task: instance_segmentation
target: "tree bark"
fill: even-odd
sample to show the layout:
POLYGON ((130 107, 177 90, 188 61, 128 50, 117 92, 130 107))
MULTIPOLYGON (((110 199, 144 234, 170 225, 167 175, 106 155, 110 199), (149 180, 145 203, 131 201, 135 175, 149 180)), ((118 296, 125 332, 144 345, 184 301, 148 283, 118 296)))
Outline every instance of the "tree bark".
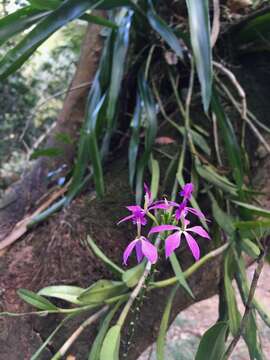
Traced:
POLYGON ((37 205, 38 200, 45 194, 52 185, 47 176, 50 171, 54 171, 64 165, 65 169, 60 176, 64 176, 71 166, 75 152, 75 149, 79 135, 79 130, 84 117, 87 96, 91 82, 95 74, 100 57, 103 43, 100 33, 101 27, 97 25, 89 25, 86 34, 76 72, 64 102, 63 108, 58 117, 56 126, 54 129, 47 142, 46 147, 56 147, 63 150, 63 155, 52 158, 43 157, 36 161, 31 170, 26 172, 19 181, 9 188, 0 203, 0 241, 5 238, 17 222, 19 222, 27 213, 30 210, 37 205), (72 144, 65 144, 59 141, 56 136, 59 133, 65 133, 73 140, 72 144))

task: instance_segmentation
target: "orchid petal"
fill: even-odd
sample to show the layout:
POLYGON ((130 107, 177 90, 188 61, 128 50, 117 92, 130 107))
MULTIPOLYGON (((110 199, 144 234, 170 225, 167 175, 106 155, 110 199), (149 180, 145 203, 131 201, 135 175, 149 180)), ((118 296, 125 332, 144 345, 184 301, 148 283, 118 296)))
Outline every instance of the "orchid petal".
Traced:
POLYGON ((195 215, 199 218, 205 220, 206 220, 206 218, 204 214, 199 210, 191 207, 186 207, 186 210, 191 213, 195 215))
POLYGON ((141 242, 142 252, 147 259, 153 264, 157 262, 158 257, 158 253, 156 247, 147 240, 141 240, 141 242))
POLYGON ((142 206, 136 205, 131 205, 126 207, 129 211, 134 212, 139 212, 143 211, 141 212, 145 211, 140 207, 142 206))
POLYGON ((147 207, 152 204, 153 200, 152 198, 152 194, 149 188, 146 183, 144 183, 145 197, 146 207, 147 207))
POLYGON ((127 261, 130 255, 137 243, 138 243, 139 239, 136 239, 132 241, 126 248, 123 255, 123 261, 125 265, 127 265, 127 261))
POLYGON ((148 208, 148 210, 159 209, 164 209, 166 210, 170 208, 170 205, 164 203, 162 204, 161 202, 160 204, 152 205, 152 206, 148 208))
POLYGON ((138 241, 136 244, 136 254, 138 263, 140 263, 142 261, 143 257, 142 246, 141 241, 138 241))
POLYGON ((190 231, 195 233, 201 236, 202 237, 209 239, 210 239, 210 237, 208 233, 200 226, 196 226, 186 229, 186 231, 190 231))
POLYGON ((165 255, 167 259, 171 255, 174 250, 180 246, 181 238, 181 233, 179 232, 177 232, 167 237, 165 241, 165 255))
POLYGON ((150 230, 149 235, 155 233, 166 231, 176 230, 180 230, 180 228, 176 226, 172 225, 159 225, 154 227, 150 230))
POLYGON ((181 192, 180 191, 180 195, 184 197, 184 199, 186 199, 190 200, 190 199, 192 195, 193 189, 193 185, 192 183, 189 183, 185 184, 181 192))
POLYGON ((131 219, 133 219, 134 216, 132 215, 130 215, 120 220, 117 224, 118 225, 123 222, 127 221, 131 219))
POLYGON ((183 232, 183 233, 185 237, 189 247, 196 261, 199 260, 200 256, 200 249, 196 241, 191 235, 186 232, 183 232))

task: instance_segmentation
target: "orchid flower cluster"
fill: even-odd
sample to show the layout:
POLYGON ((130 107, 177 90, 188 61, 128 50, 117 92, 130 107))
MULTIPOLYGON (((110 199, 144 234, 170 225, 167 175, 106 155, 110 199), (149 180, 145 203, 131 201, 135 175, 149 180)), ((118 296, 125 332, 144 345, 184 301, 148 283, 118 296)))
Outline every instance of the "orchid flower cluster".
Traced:
POLYGON ((136 256, 139 264, 145 258, 153 264, 157 262, 158 258, 158 249, 149 239, 150 235, 173 231, 173 233, 167 236, 165 240, 165 254, 166 258, 170 257, 175 250, 180 247, 182 236, 184 237, 191 252, 196 261, 200 258, 200 249, 197 242, 191 234, 194 234, 207 239, 211 239, 206 230, 201 226, 190 226, 190 220, 187 219, 188 215, 191 214, 203 221, 207 221, 204 214, 200 211, 188 205, 191 199, 194 187, 192 183, 188 183, 184 185, 180 194, 183 200, 179 203, 165 199, 154 202, 152 195, 147 185, 144 184, 145 193, 144 200, 144 207, 137 205, 126 206, 132 214, 120 220, 118 224, 127 221, 131 221, 137 228, 137 236, 126 248, 123 255, 123 261, 126 266, 128 259, 135 247, 136 256), (152 227, 147 236, 142 236, 142 227, 146 225, 149 218, 155 221, 157 226, 152 227), (159 224, 157 219, 166 219, 167 224, 159 224))

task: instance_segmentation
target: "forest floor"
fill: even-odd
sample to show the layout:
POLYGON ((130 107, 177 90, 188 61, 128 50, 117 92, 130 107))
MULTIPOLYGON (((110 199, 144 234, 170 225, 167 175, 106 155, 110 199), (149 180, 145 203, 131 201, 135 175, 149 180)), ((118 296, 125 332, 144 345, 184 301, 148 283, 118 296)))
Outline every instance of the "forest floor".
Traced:
MULTIPOLYGON (((211 298, 197 303, 186 310, 180 313, 172 325, 167 335, 166 360, 194 360, 196 351, 202 335, 208 328, 216 322, 218 311, 218 295, 211 298)), ((270 313, 270 265, 265 265, 259 281, 255 296, 256 296, 268 311, 270 313)), ((258 322, 263 351, 266 359, 270 359, 270 329, 258 318, 258 322)), ((244 342, 241 340, 238 344, 230 360, 249 360, 249 356, 244 342)), ((152 345, 138 360, 156 360, 155 349, 152 345)), ((254 272, 255 266, 251 266, 248 270, 249 279, 251 280, 254 272)), ((244 308, 239 295, 238 296, 238 302, 240 311, 243 312, 244 308)))

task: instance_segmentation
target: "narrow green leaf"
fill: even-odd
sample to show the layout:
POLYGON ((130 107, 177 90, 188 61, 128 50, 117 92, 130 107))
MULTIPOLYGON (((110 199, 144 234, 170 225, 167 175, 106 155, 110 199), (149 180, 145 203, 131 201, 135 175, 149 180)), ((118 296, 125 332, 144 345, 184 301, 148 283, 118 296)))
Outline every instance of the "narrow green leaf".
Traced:
POLYGON ((227 253, 224 264, 224 278, 225 294, 227 303, 229 320, 229 327, 232 334, 234 336, 236 335, 239 329, 241 318, 241 316, 238 310, 234 289, 232 285, 232 278, 230 274, 231 270, 231 263, 229 262, 233 261, 228 257, 232 256, 231 253, 227 253))
POLYGON ((235 222, 235 226, 237 229, 244 230, 254 230, 258 229, 263 231, 268 230, 270 229, 270 220, 266 221, 261 221, 258 220, 254 221, 241 221, 235 222))
POLYGON ((150 8, 147 13, 147 17, 149 22, 152 27, 161 37, 170 47, 175 53, 175 54, 181 58, 183 58, 183 51, 179 40, 176 36, 173 31, 161 17, 156 13, 151 1, 149 1, 150 5, 150 8))
POLYGON ((226 335, 228 328, 228 322, 218 322, 213 326, 205 332, 200 342, 195 358, 195 360, 221 360, 225 350, 226 335))
POLYGON ((100 16, 89 14, 86 13, 79 18, 82 20, 84 20, 90 23, 98 24, 99 25, 110 28, 116 30, 118 29, 118 25, 113 22, 107 19, 100 16))
POLYGON ((63 150, 59 148, 47 148, 43 149, 35 150, 32 154, 30 158, 30 160, 32 160, 36 159, 40 157, 54 157, 63 155, 63 150))
POLYGON ((250 211, 251 214, 255 214, 266 218, 270 217, 270 211, 266 209, 250 204, 245 203, 237 201, 233 201, 233 203, 250 211))
POLYGON ((129 43, 130 30, 133 13, 132 11, 128 11, 126 15, 123 18, 120 24, 115 38, 112 59, 113 57, 112 63, 111 76, 108 93, 107 117, 108 119, 108 128, 111 129, 113 128, 113 121, 115 114, 116 107, 118 102, 119 94, 124 72, 124 69, 129 43))
POLYGON ((255 259, 258 258, 261 252, 259 248, 255 243, 248 239, 241 239, 240 245, 242 250, 250 256, 255 259))
POLYGON ((179 282, 180 286, 185 289, 187 293, 191 296, 192 299, 195 299, 195 297, 192 292, 186 280, 182 270, 179 262, 175 254, 173 252, 172 255, 170 257, 170 261, 176 277, 179 282))
POLYGON ((107 359, 114 360, 119 360, 120 339, 121 335, 121 326, 117 325, 113 325, 115 326, 111 327, 106 336, 103 342, 100 354, 100 360, 109 360, 107 359))
POLYGON ((131 138, 129 144, 129 178, 130 186, 133 187, 134 180, 136 171, 136 165, 138 152, 140 141, 140 136, 141 114, 141 101, 139 95, 137 95, 136 105, 135 108, 132 120, 130 125, 131 129, 131 138))
POLYGON ((241 189, 243 182, 243 162, 240 149, 234 130, 230 121, 226 115, 223 108, 220 103, 218 96, 215 90, 213 90, 213 93, 211 105, 213 111, 216 115, 217 121, 223 135, 224 142, 226 151, 233 175, 239 189, 241 189))
POLYGON ((210 192, 209 195, 212 205, 212 213, 217 223, 228 235, 232 235, 234 233, 235 229, 234 224, 231 217, 225 212, 220 208, 216 200, 212 194, 210 192))
POLYGON ((74 304, 81 305, 81 302, 77 299, 85 290, 85 289, 75 286, 62 285, 58 285, 56 286, 52 286, 46 287, 42 289, 38 292, 38 295, 60 299, 74 304))
POLYGON ((157 350, 156 348, 157 356, 157 360, 163 360, 165 359, 164 354, 166 338, 167 330, 168 330, 169 320, 174 298, 177 290, 178 290, 179 286, 180 285, 176 285, 171 291, 170 295, 167 302, 162 318, 161 322, 158 336, 157 341, 157 350))
POLYGON ((63 1, 55 0, 28 0, 28 1, 31 5, 33 7, 37 9, 44 10, 48 10, 57 8, 61 3, 63 1))
POLYGON ((25 30, 36 23, 50 13, 47 11, 40 11, 30 6, 26 6, 0 19, 0 45, 1 45, 15 35, 25 30))
POLYGON ((20 43, 9 51, 0 62, 0 78, 3 79, 19 68, 33 53, 38 47, 54 33, 69 22, 81 16, 87 9, 95 7, 100 1, 78 0, 67 0, 56 9, 48 14, 45 19, 41 20, 32 31, 29 32, 20 43))
POLYGON ((156 200, 158 193, 160 177, 160 170, 159 163, 158 161, 154 159, 153 155, 151 155, 150 160, 151 178, 151 192, 154 200, 155 198, 156 200))
POLYGON ((17 292, 20 298, 29 304, 33 306, 38 309, 43 310, 58 310, 58 308, 52 303, 45 298, 31 291, 24 289, 19 289, 17 292))
POLYGON ((207 112, 209 107, 212 91, 212 53, 210 39, 210 30, 209 9, 208 0, 198 1, 190 0, 186 0, 188 10, 189 20, 190 35, 197 71, 201 86, 203 103, 205 112, 207 112))
POLYGON ((37 351, 31 356, 30 360, 38 360, 43 351, 44 351, 51 342, 53 338, 63 326, 67 320, 69 320, 74 315, 70 315, 66 317, 65 317, 55 329, 48 337, 43 343, 37 351))
POLYGON ((132 268, 124 272, 122 278, 123 282, 130 288, 132 288, 137 285, 138 282, 143 274, 143 273, 145 269, 145 261, 143 261, 143 262, 132 268))
POLYGON ((237 190, 234 184, 229 181, 226 177, 220 175, 214 171, 211 167, 207 165, 203 165, 197 162, 195 162, 195 168, 199 175, 210 183, 216 186, 222 190, 230 194, 230 195, 237 196, 237 190))
POLYGON ((142 192, 144 172, 149 160, 151 153, 152 148, 154 144, 157 132, 157 125, 156 108, 152 92, 145 78, 144 74, 141 69, 138 80, 139 93, 143 108, 144 112, 145 120, 146 131, 145 142, 145 150, 142 157, 140 158, 137 171, 136 188, 136 202, 139 204, 142 198, 142 192))
POLYGON ((101 303, 105 300, 115 296, 118 295, 122 294, 127 291, 127 287, 123 282, 119 282, 107 280, 99 280, 91 286, 82 293, 80 295, 78 298, 79 301, 85 305, 97 303, 101 303))
POLYGON ((107 267, 108 265, 108 268, 118 275, 122 276, 125 272, 124 270, 119 267, 104 254, 101 250, 95 243, 93 239, 88 235, 87 237, 87 241, 92 250, 97 257, 104 262, 107 267))
POLYGON ((96 337, 91 347, 91 349, 89 355, 88 360, 100 360, 100 355, 102 344, 109 327, 110 323, 112 320, 116 312, 119 308, 122 302, 118 302, 111 310, 107 315, 104 320, 103 320, 97 336, 96 337))

